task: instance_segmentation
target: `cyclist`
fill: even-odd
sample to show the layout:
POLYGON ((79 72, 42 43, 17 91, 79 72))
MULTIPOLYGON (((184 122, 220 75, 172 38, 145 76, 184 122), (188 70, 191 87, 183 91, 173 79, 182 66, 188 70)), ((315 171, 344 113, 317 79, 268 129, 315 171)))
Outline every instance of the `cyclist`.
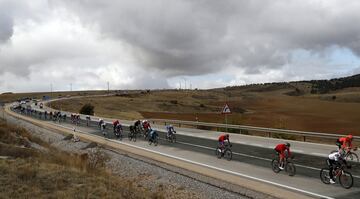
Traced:
POLYGON ((220 135, 218 139, 219 143, 219 147, 222 152, 225 147, 225 142, 226 140, 229 144, 230 146, 231 144, 229 138, 229 134, 224 134, 220 135))
POLYGON ((104 136, 106 135, 105 128, 106 125, 103 119, 99 118, 99 127, 101 130, 104 136))
POLYGON ((146 120, 145 119, 142 123, 143 128, 145 132, 145 133, 149 131, 151 128, 150 123, 146 120))
POLYGON ((115 129, 114 132, 115 135, 120 136, 121 133, 123 129, 122 130, 122 126, 119 122, 114 129, 115 129))
POLYGON ((142 121, 138 120, 134 123, 135 131, 135 133, 139 133, 141 129, 141 122, 142 121))
POLYGON ((100 118, 99 119, 99 123, 98 124, 100 128, 101 128, 101 127, 104 122, 104 120, 100 118))
POLYGON ((120 123, 119 120, 115 120, 113 123, 113 131, 115 132, 117 125, 120 123))
POLYGON ((347 166, 347 164, 344 157, 345 156, 345 152, 343 150, 339 150, 339 151, 334 152, 330 154, 329 155, 327 161, 326 160, 328 167, 329 165, 329 171, 330 183, 332 184, 336 183, 335 182, 333 174, 333 170, 339 167, 341 167, 342 164, 345 164, 348 168, 351 166, 347 166))
POLYGON ((175 131, 173 126, 171 124, 166 126, 167 134, 167 138, 168 138, 174 133, 176 133, 176 131, 175 131))
POLYGON ((149 134, 150 136, 149 141, 151 142, 155 142, 153 141, 157 138, 158 134, 156 130, 154 130, 150 129, 150 133, 149 134))
POLYGON ((91 118, 88 114, 86 117, 86 125, 89 126, 90 124, 91 118))
POLYGON ((345 148, 348 152, 353 146, 352 145, 353 136, 351 134, 349 135, 345 136, 347 137, 342 137, 337 140, 336 143, 336 144, 339 148, 340 151, 340 149, 345 150, 345 148))
POLYGON ((279 159, 280 165, 279 167, 282 171, 284 168, 284 160, 286 156, 285 152, 287 152, 288 157, 292 156, 291 155, 290 148, 290 143, 286 143, 284 144, 278 144, 274 149, 279 156, 280 160, 279 159))

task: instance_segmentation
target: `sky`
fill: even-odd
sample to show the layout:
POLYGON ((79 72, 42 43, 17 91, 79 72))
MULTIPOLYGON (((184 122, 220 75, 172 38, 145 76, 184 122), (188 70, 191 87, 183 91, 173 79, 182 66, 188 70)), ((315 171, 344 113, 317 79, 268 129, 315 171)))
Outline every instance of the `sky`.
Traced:
POLYGON ((51 85, 54 90, 80 90, 107 89, 107 81, 112 89, 142 89, 185 88, 209 88, 257 83, 319 79, 326 79, 352 75, 360 73, 360 25, 360 1, 356 0, 205 0, 146 0, 140 1, 122 0, 0 0, 0 92, 23 92, 50 91, 51 85))

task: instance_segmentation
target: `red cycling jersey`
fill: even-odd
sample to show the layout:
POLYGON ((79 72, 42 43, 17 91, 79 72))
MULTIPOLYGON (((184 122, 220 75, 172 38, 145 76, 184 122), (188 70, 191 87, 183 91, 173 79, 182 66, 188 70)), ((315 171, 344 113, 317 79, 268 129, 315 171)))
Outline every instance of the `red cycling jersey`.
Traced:
POLYGON ((219 142, 225 142, 223 141, 227 140, 226 135, 221 135, 218 139, 219 142))
POLYGON ((113 122, 113 125, 114 127, 118 125, 116 124, 119 124, 119 121, 117 120, 113 122))
POLYGON ((288 151, 288 156, 290 157, 291 155, 290 148, 289 148, 284 144, 278 144, 275 148, 276 151, 280 153, 280 157, 283 158, 285 157, 285 151, 288 151))
POLYGON ((143 127, 145 130, 149 130, 147 129, 151 128, 150 123, 146 122, 144 124, 143 122, 143 127))
POLYGON ((350 139, 347 137, 342 137, 337 140, 342 144, 342 148, 348 147, 346 146, 348 145, 351 149, 352 147, 352 143, 351 139, 350 139))

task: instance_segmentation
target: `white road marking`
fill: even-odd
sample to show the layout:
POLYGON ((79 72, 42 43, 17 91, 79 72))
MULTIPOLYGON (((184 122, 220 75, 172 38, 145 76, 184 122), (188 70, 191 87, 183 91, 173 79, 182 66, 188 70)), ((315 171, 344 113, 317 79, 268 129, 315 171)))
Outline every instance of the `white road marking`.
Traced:
POLYGON ((264 145, 260 144, 248 143, 249 145, 254 146, 260 147, 264 147, 264 145))
POLYGON ((318 153, 314 153, 316 152, 310 154, 312 154, 312 155, 324 157, 328 157, 328 154, 318 153))
POLYGON ((298 153, 304 153, 304 151, 302 150, 295 150, 291 149, 291 151, 298 153))

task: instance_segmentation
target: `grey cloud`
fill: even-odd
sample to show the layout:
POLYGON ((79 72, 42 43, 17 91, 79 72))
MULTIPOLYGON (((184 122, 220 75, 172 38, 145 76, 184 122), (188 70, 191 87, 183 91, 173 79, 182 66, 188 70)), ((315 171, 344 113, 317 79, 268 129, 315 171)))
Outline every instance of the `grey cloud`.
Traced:
POLYGON ((13 32, 13 22, 11 18, 5 13, 0 13, 0 43, 4 43, 4 42, 8 41, 8 39, 12 36, 13 32))
POLYGON ((158 0, 145 2, 131 1, 96 1, 70 0, 65 3, 67 7, 77 13, 85 22, 98 24, 101 28, 103 34, 127 42, 136 48, 136 53, 142 56, 140 64, 165 70, 171 75, 193 75, 214 72, 220 67, 226 67, 232 64, 244 68, 251 73, 261 68, 278 68, 286 63, 286 59, 293 50, 303 49, 315 52, 321 52, 333 45, 348 48, 360 56, 360 27, 353 23, 360 20, 358 9, 360 5, 357 1, 304 1, 296 0, 284 1, 276 0, 240 1, 236 0, 222 1, 180 1, 158 0))
MULTIPOLYGON (((34 71, 43 69, 49 66, 66 67, 75 67, 93 70, 114 64, 123 67, 122 52, 114 47, 119 42, 119 47, 125 43, 128 52, 132 57, 123 55, 134 65, 142 72, 132 85, 141 86, 162 87, 168 85, 160 77, 193 76, 213 73, 235 67, 242 69, 248 75, 261 74, 272 69, 281 70, 292 70, 297 67, 301 67, 292 56, 293 51, 304 50, 314 55, 314 59, 330 54, 332 48, 347 48, 360 57, 360 27, 356 23, 360 18, 358 10, 360 2, 353 0, 346 1, 336 0, 323 1, 305 0, 257 0, 253 1, 243 0, 227 0, 223 1, 211 0, 163 0, 141 1, 124 0, 119 1, 77 0, 40 0, 24 1, 0 0, 0 73, 9 72, 25 77, 34 71), (82 39, 81 35, 71 29, 59 33, 41 29, 53 20, 67 23, 79 20, 78 26, 85 27, 86 31, 96 33, 88 39, 82 39), (13 41, 14 27, 25 27, 30 22, 34 26, 28 29, 20 29, 17 33, 32 33, 36 35, 19 42, 13 41), (145 83, 140 80, 146 77, 148 71, 157 71, 159 76, 145 83), (58 12, 63 18, 53 17, 58 12), (37 37, 41 33, 41 39, 37 37)), ((83 76, 99 82, 99 74, 91 73, 83 76)), ((326 69, 326 61, 313 66, 319 68, 326 69)), ((71 81, 76 75, 64 76, 65 81, 71 81)))

